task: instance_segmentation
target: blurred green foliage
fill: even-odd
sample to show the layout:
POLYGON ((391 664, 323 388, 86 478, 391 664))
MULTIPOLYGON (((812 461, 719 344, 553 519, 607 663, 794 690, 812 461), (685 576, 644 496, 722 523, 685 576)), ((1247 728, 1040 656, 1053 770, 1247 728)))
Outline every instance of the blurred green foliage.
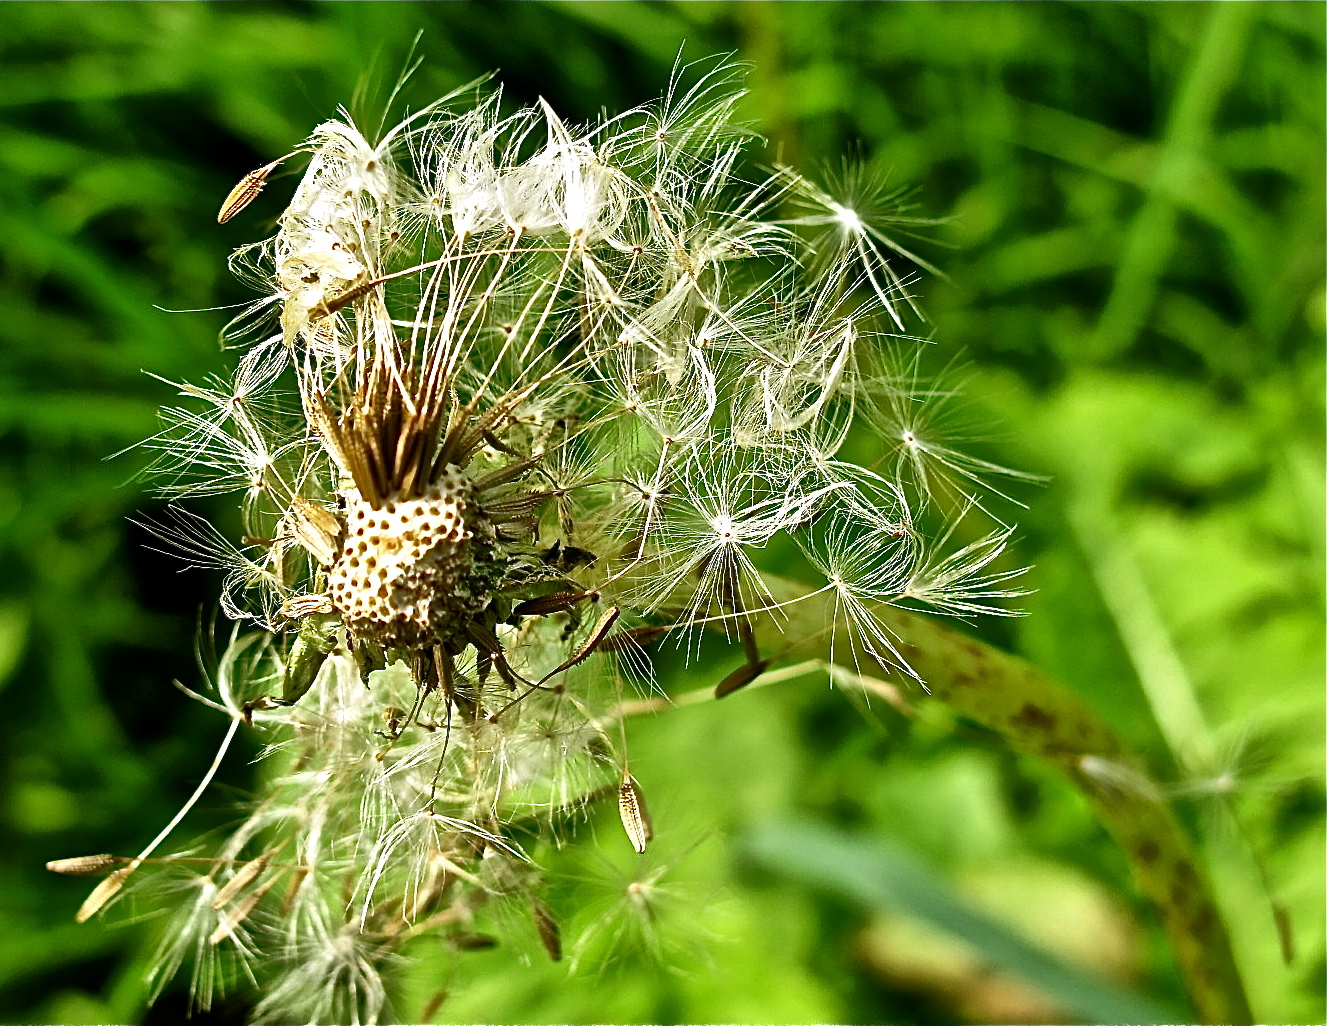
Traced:
MULTIPOLYGON (((914 213, 938 220, 908 244, 948 273, 917 285, 936 343, 933 361, 971 400, 951 427, 980 455, 1051 478, 1016 497, 1029 505, 1012 558, 1036 565, 1026 619, 972 627, 1023 654, 1088 698, 1143 754, 1197 834, 1230 925, 1258 1021, 1323 1021, 1324 5, 707 2, 385 3, 5 3, 0 41, 0 397, 0 800, 0 1021, 176 1022, 185 1002, 178 988, 147 1012, 141 979, 151 926, 72 925, 85 888, 41 870, 48 858, 137 849, 172 814, 205 769, 223 725, 168 684, 198 682, 194 638, 215 605, 216 582, 150 551, 140 520, 161 509, 133 479, 139 457, 106 458, 153 432, 155 408, 172 395, 160 381, 220 372, 222 312, 164 313, 249 299, 225 269, 228 249, 261 235, 283 203, 283 176, 236 222, 215 226, 217 204, 244 173, 287 151, 340 103, 373 118, 403 62, 417 32, 424 61, 399 101, 414 106, 490 70, 512 95, 585 119, 655 97, 675 60, 730 52, 751 65, 745 113, 766 138, 766 156, 812 169, 854 152, 913 192, 914 213), (1284 965, 1271 900, 1293 924, 1294 960, 1284 965)), ((653 803, 660 838, 643 859, 626 848, 609 808, 548 864, 557 884, 549 898, 587 963, 575 974, 542 960, 528 920, 511 910, 512 944, 450 960, 440 950, 407 980, 402 1019, 448 988, 437 1016, 458 1021, 1064 1021, 1056 995, 987 971, 981 937, 939 932, 904 909, 864 909, 797 882, 745 871, 734 856, 741 831, 769 817, 823 819, 926 861, 942 884, 1020 936, 1175 1008, 1185 1000, 1151 912, 1132 890, 1127 865, 1070 787, 933 708, 908 721, 877 705, 863 715, 813 676, 633 723, 632 768, 653 803), (658 907, 650 925, 631 911, 643 888, 658 907)), ((669 670, 674 692, 712 684, 728 666, 669 670)), ((250 769, 234 756, 222 776, 241 797, 250 769)), ((197 831, 224 820, 223 793, 194 818, 197 831)), ((243 995, 206 1021, 242 1019, 243 995)))

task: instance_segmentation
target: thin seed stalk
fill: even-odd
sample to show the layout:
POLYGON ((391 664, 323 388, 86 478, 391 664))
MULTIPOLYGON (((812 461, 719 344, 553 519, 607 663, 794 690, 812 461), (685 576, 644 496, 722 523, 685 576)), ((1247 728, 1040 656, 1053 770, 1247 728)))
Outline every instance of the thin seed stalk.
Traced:
MULTIPOLYGON (((872 610, 894 637, 898 651, 926 684, 931 698, 1000 735, 1014 751, 1038 757, 1058 768, 1092 805, 1129 859, 1139 888, 1158 910, 1195 1009, 1204 1023, 1248 1024, 1253 1021, 1226 927, 1187 834, 1168 804, 1145 786, 1147 774, 1113 729, 1075 694, 1028 662, 947 628, 935 620, 883 605, 872 610), (1087 769, 1105 763, 1118 770, 1119 787, 1087 769)), ((831 598, 817 594, 785 608, 787 620, 779 623, 770 612, 751 614, 759 637, 802 638, 783 653, 831 658, 829 634, 822 625, 829 622, 831 598)))

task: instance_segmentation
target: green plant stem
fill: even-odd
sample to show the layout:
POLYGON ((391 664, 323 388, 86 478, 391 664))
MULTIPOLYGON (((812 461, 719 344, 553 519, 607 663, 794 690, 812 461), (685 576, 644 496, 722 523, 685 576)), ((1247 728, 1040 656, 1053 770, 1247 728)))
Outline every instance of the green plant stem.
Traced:
POLYGON ((1188 67, 1170 115, 1145 202, 1134 219, 1125 238, 1110 296, 1102 313, 1092 342, 1096 353, 1105 358, 1127 350, 1146 321, 1159 293, 1158 284, 1175 247, 1179 212, 1177 199, 1190 191, 1194 167, 1200 165, 1212 132, 1212 121, 1221 98, 1238 74, 1246 34, 1256 9, 1253 4, 1235 2, 1212 5, 1208 22, 1188 67))
MULTIPOLYGON (((1157 908, 1173 948, 1176 961, 1199 1016, 1204 1022, 1245 1024, 1253 1022, 1225 926, 1185 831, 1115 731, 1078 697, 1027 662, 947 628, 935 620, 882 605, 873 611, 895 638, 898 651, 925 682, 932 698, 1002 736, 1013 750, 1042 758, 1062 771, 1092 805, 1129 858, 1139 887, 1157 908)), ((785 608, 786 620, 776 620, 771 613, 753 614, 757 636, 798 638, 781 655, 830 659, 828 628, 832 613, 832 598, 821 593, 785 608)))

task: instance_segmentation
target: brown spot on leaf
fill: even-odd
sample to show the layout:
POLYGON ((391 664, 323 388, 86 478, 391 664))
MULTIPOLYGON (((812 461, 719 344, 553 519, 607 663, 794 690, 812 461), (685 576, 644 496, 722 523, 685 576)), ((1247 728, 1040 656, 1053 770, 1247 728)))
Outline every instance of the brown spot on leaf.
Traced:
POLYGON ((1215 911, 1211 904, 1204 901, 1197 906, 1190 920, 1190 930, 1196 937, 1204 937, 1209 935, 1215 922, 1215 911))
POLYGON ((1175 865, 1175 873, 1179 883, 1188 888, 1192 888, 1198 885, 1200 880, 1197 870, 1191 861, 1187 859, 1182 859, 1175 865))
POLYGON ((1045 731, 1053 730, 1057 723, 1056 717, 1052 714, 1031 703, 1024 703, 1021 709, 1011 720, 1012 725, 1018 727, 1025 727, 1045 731))

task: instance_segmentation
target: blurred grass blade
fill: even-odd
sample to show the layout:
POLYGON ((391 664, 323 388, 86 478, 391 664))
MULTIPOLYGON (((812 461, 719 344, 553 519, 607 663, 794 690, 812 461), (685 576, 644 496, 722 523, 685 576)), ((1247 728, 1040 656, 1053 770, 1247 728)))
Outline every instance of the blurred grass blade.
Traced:
POLYGON ((1152 1023, 1181 1021, 1183 1017, 1061 960, 1033 944, 957 895, 946 881, 904 851, 877 838, 860 840, 811 823, 779 823, 762 826, 749 835, 744 849, 749 857, 768 870, 849 900, 871 911, 908 914, 966 943, 988 966, 1020 977, 1082 1021, 1098 1023, 1152 1023))
MULTIPOLYGON (((932 619, 882 604, 871 610, 893 637, 904 639, 899 650, 927 686, 930 698, 1001 735, 1013 751, 1043 759, 1060 770, 1090 802, 1129 858, 1138 885, 1158 909, 1191 998, 1203 1022, 1246 1023, 1253 1021, 1226 927, 1185 831, 1166 802, 1158 801, 1146 772, 1111 726, 1075 694, 1025 661, 953 631, 932 619)), ((831 660, 832 631, 822 626, 834 623, 834 612, 818 594, 797 604, 786 633, 801 640, 784 651, 787 656, 811 651, 831 660)), ((756 619, 766 634, 784 625, 756 619)))

